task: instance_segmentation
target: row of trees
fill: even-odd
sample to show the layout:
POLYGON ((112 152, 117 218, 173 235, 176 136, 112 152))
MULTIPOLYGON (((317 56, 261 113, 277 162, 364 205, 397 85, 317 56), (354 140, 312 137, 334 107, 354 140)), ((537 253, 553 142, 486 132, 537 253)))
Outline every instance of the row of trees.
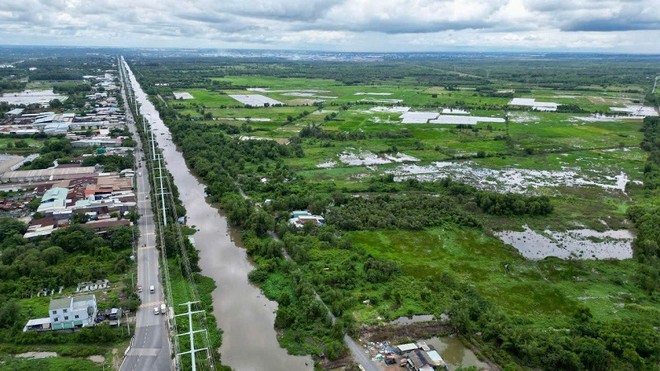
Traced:
MULTIPOLYGON (((633 249, 635 257, 640 263, 636 279, 638 284, 651 295, 656 295, 660 289, 660 210, 656 203, 650 202, 630 208, 628 212, 629 218, 634 222, 637 229, 637 235, 633 243, 633 249)), ((644 168, 644 188, 642 197, 656 200, 660 198, 660 117, 646 117, 642 129, 644 135, 641 144, 641 148, 649 153, 644 168)))
POLYGON ((325 140, 345 141, 364 140, 372 138, 412 138, 413 134, 408 129, 404 129, 397 131, 390 131, 371 133, 366 133, 363 131, 324 131, 321 125, 313 124, 309 124, 301 129, 298 135, 301 138, 313 138, 325 140))

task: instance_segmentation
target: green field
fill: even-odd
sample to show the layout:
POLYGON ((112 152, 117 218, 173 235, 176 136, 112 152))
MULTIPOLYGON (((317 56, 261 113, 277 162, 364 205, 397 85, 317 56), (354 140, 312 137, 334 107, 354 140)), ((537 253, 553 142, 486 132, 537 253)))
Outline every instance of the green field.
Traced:
POLYGON ((31 138, 18 138, 0 137, 0 151, 17 152, 37 152, 42 147, 43 141, 36 140, 31 138), (19 143, 18 146, 15 144, 19 143))
POLYGON ((514 313, 528 318, 539 326, 561 325, 558 319, 569 317, 579 305, 586 305, 598 319, 625 318, 640 319, 646 317, 648 311, 659 313, 660 309, 643 291, 635 288, 631 281, 635 271, 634 262, 626 261, 594 262, 590 261, 570 262, 554 259, 537 262, 524 259, 511 248, 496 239, 471 230, 436 228, 422 231, 375 231, 353 232, 349 235, 358 247, 364 248, 372 255, 397 261, 403 268, 403 272, 421 280, 427 280, 445 273, 452 273, 474 286, 493 303, 514 313), (510 270, 504 270, 507 263, 510 270))
MULTIPOLYGON (((400 316, 449 313, 457 330, 497 362, 535 368, 551 367, 543 354, 566 359, 582 356, 579 341, 598 341, 618 358, 608 365, 626 367, 634 362, 611 345, 610 329, 620 327, 627 339, 648 337, 649 326, 657 326, 660 313, 656 291, 640 283, 640 276, 653 277, 637 259, 611 260, 545 259, 529 260, 494 236, 494 232, 530 228, 539 234, 584 229, 601 232, 633 228, 632 214, 658 206, 653 192, 643 190, 649 150, 640 148, 645 135, 641 118, 614 121, 594 120, 591 114, 613 114, 609 108, 644 102, 646 74, 624 64, 616 64, 616 73, 604 69, 595 74, 559 78, 563 70, 527 67, 517 62, 486 69, 489 62, 464 61, 465 66, 448 62, 372 64, 333 64, 241 63, 202 67, 206 80, 168 74, 167 66, 140 66, 144 84, 170 79, 179 85, 174 91, 189 91, 195 99, 172 101, 169 87, 158 89, 169 105, 160 109, 170 117, 168 124, 193 171, 203 179, 212 198, 222 204, 230 221, 244 230, 243 240, 258 269, 249 278, 280 304, 274 326, 281 331, 280 343, 294 353, 337 352, 336 328, 357 328, 361 325, 381 325, 400 316), (400 114, 382 107, 405 106, 412 112, 439 112, 444 108, 467 109, 473 115, 505 119, 506 123, 482 123, 472 126, 401 123, 400 114), (504 203, 502 196, 521 206, 527 200, 542 199, 553 207, 548 213, 489 211, 482 202, 504 203), (286 226, 288 212, 306 208, 325 215, 329 227, 296 229, 286 226), (228 94, 261 94, 285 103, 283 107, 248 108, 230 98, 228 94), (559 112, 541 112, 507 105, 512 97, 559 103, 559 112), (292 259, 285 262, 262 228, 273 225, 292 259), (335 327, 320 314, 313 295, 318 294, 340 322, 335 327), (593 321, 591 330, 576 322, 579 314, 593 321), (250 199, 244 201, 229 184, 238 184, 250 199), (435 204, 431 196, 446 203, 429 211, 422 203, 435 204), (435 214, 446 207, 454 218, 448 221, 435 214), (247 139, 276 139, 283 147, 247 139), (383 212, 393 205, 405 205, 390 214, 383 212), (532 83, 518 68, 536 76, 532 83), (647 335, 630 335, 638 328, 647 335)), ((640 365, 658 356, 651 349, 640 365)), ((646 353, 638 344, 634 353, 646 353)), ((592 236, 588 242, 604 242, 592 236)))

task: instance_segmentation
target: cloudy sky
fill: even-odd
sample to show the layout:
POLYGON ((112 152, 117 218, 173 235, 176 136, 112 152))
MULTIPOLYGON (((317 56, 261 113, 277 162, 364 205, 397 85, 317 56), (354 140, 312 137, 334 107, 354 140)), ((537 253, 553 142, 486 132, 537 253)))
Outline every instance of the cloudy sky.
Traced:
POLYGON ((588 51, 660 53, 660 0, 220 0, 0 0, 0 44, 78 45, 101 46, 299 49, 340 51, 446 51, 461 50, 484 51, 588 51))

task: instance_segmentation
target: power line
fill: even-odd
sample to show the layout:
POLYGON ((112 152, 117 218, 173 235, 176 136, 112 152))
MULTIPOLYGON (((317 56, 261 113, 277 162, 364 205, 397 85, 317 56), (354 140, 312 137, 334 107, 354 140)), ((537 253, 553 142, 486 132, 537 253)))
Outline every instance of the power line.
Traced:
MULTIPOLYGON (((205 315, 205 310, 192 311, 192 305, 200 302, 198 300, 193 302, 188 302, 179 304, 183 306, 187 306, 186 312, 181 314, 175 315, 175 317, 186 316, 188 317, 188 325, 189 329, 187 333, 177 334, 177 336, 184 336, 188 335, 190 344, 190 350, 185 352, 181 352, 177 353, 177 358, 183 355, 190 354, 192 361, 191 359, 192 370, 196 371, 196 353, 202 351, 206 351, 207 355, 207 359, 211 360, 210 357, 208 345, 203 348, 195 348, 194 334, 199 333, 207 333, 206 329, 197 330, 193 330, 193 322, 192 318, 193 314, 204 313, 205 315)), ((210 363, 210 368, 213 369, 212 363, 210 363)))

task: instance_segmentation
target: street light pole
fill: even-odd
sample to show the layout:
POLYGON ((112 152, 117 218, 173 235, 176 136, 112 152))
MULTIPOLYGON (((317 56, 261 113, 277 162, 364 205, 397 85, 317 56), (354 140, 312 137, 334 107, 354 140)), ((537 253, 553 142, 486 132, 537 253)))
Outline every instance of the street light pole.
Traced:
POLYGON ((128 331, 128 335, 129 337, 131 336, 130 333, 130 326, 128 318, 128 315, 125 311, 124 313, 126 317, 126 322, 128 331))

